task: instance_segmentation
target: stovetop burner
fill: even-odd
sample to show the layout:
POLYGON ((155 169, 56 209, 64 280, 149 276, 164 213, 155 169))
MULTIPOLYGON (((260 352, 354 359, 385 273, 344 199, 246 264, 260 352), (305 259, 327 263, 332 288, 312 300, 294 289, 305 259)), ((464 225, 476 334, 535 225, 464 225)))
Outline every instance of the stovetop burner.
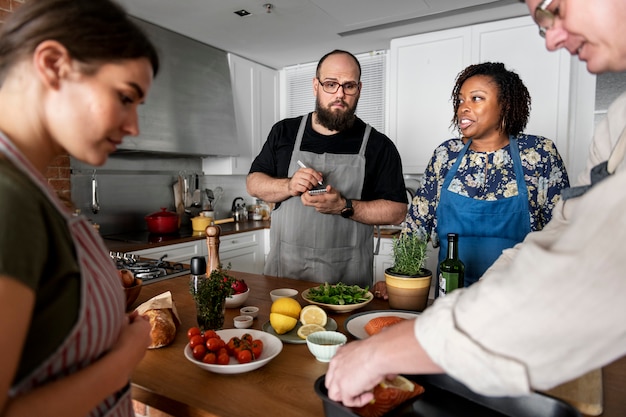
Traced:
POLYGON ((145 259, 141 259, 136 255, 117 252, 110 252, 111 258, 115 261, 117 269, 127 269, 131 271, 136 278, 142 279, 144 284, 151 283, 187 274, 190 272, 182 263, 170 262, 164 260, 165 256, 157 260, 145 259))

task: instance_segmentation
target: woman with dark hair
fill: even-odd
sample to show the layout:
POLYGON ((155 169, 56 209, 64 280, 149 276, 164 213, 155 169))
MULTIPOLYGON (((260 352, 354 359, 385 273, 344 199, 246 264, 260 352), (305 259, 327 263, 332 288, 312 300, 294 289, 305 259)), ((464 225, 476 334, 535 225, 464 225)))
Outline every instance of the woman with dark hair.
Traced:
POLYGON ((452 123, 460 131, 460 137, 447 140, 436 148, 407 214, 407 232, 419 234, 439 248, 439 262, 446 258, 447 250, 447 233, 459 234, 459 258, 465 263, 465 287, 475 283, 502 251, 522 241, 530 231, 541 230, 551 218, 551 212, 558 200, 561 190, 569 186, 569 180, 562 160, 553 142, 545 137, 522 134, 529 118, 531 99, 527 89, 517 74, 506 69, 502 63, 488 62, 469 66, 458 75, 452 93, 454 112, 452 123))
POLYGON ((133 314, 125 315, 125 298, 119 277, 100 236, 83 216, 76 216, 58 197, 45 178, 46 169, 57 156, 68 154, 84 163, 101 166, 127 135, 139 134, 137 108, 145 99, 160 65, 157 53, 150 41, 117 4, 109 0, 30 0, 19 8, 0 28, 0 217, 5 219, 0 234, 0 390, 0 416, 133 416, 129 379, 134 368, 142 358, 150 341, 148 320, 133 314))

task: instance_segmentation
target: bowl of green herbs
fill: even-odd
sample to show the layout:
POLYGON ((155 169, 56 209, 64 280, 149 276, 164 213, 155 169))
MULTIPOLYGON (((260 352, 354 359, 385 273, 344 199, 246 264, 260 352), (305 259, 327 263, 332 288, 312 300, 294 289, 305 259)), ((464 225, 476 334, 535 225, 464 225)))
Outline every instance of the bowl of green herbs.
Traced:
POLYGON ((371 302, 373 298, 373 294, 369 291, 369 287, 362 288, 357 285, 348 285, 340 282, 336 284, 325 283, 315 287, 313 287, 303 291, 301 295, 306 302, 317 305, 328 310, 340 313, 350 312, 360 308, 371 302))

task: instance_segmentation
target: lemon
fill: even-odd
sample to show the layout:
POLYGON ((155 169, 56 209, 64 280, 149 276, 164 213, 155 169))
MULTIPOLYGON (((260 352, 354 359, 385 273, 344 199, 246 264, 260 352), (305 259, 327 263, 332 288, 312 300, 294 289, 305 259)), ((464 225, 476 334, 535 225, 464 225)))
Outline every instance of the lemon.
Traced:
POLYGON ((301 310, 299 318, 303 325, 312 324, 316 324, 320 326, 325 326, 327 323, 327 315, 325 311, 320 307, 316 305, 307 305, 301 310))
POLYGON ((398 375, 392 380, 386 379, 380 383, 381 387, 384 388, 394 387, 403 391, 413 391, 415 385, 411 381, 406 378, 402 376, 398 375))
POLYGON ((309 334, 320 331, 324 331, 326 329, 322 326, 317 324, 304 324, 298 329, 297 334, 300 338, 305 339, 306 339, 309 334))
POLYGON ((276 333, 280 335, 288 332, 295 328, 298 321, 296 318, 288 316, 284 314, 276 313, 270 313, 270 324, 276 333))
POLYGON ((299 318, 301 310, 302 310, 301 306, 297 300, 288 297, 284 297, 278 299, 272 303, 271 308, 271 313, 276 313, 284 315, 293 318, 297 320, 299 318))

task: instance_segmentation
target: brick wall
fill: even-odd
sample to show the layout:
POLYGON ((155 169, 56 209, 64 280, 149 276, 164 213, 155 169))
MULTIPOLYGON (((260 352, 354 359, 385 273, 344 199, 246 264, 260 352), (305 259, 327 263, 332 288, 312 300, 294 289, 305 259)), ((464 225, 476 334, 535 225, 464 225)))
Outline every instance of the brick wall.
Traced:
MULTIPOLYGON (((49 167, 46 173, 49 183, 59 194, 63 200, 69 201, 71 198, 70 165, 70 159, 68 155, 57 157, 49 167)), ((0 0, 0 24, 2 24, 10 14, 16 10, 19 6, 27 2, 29 0, 0 0)))

